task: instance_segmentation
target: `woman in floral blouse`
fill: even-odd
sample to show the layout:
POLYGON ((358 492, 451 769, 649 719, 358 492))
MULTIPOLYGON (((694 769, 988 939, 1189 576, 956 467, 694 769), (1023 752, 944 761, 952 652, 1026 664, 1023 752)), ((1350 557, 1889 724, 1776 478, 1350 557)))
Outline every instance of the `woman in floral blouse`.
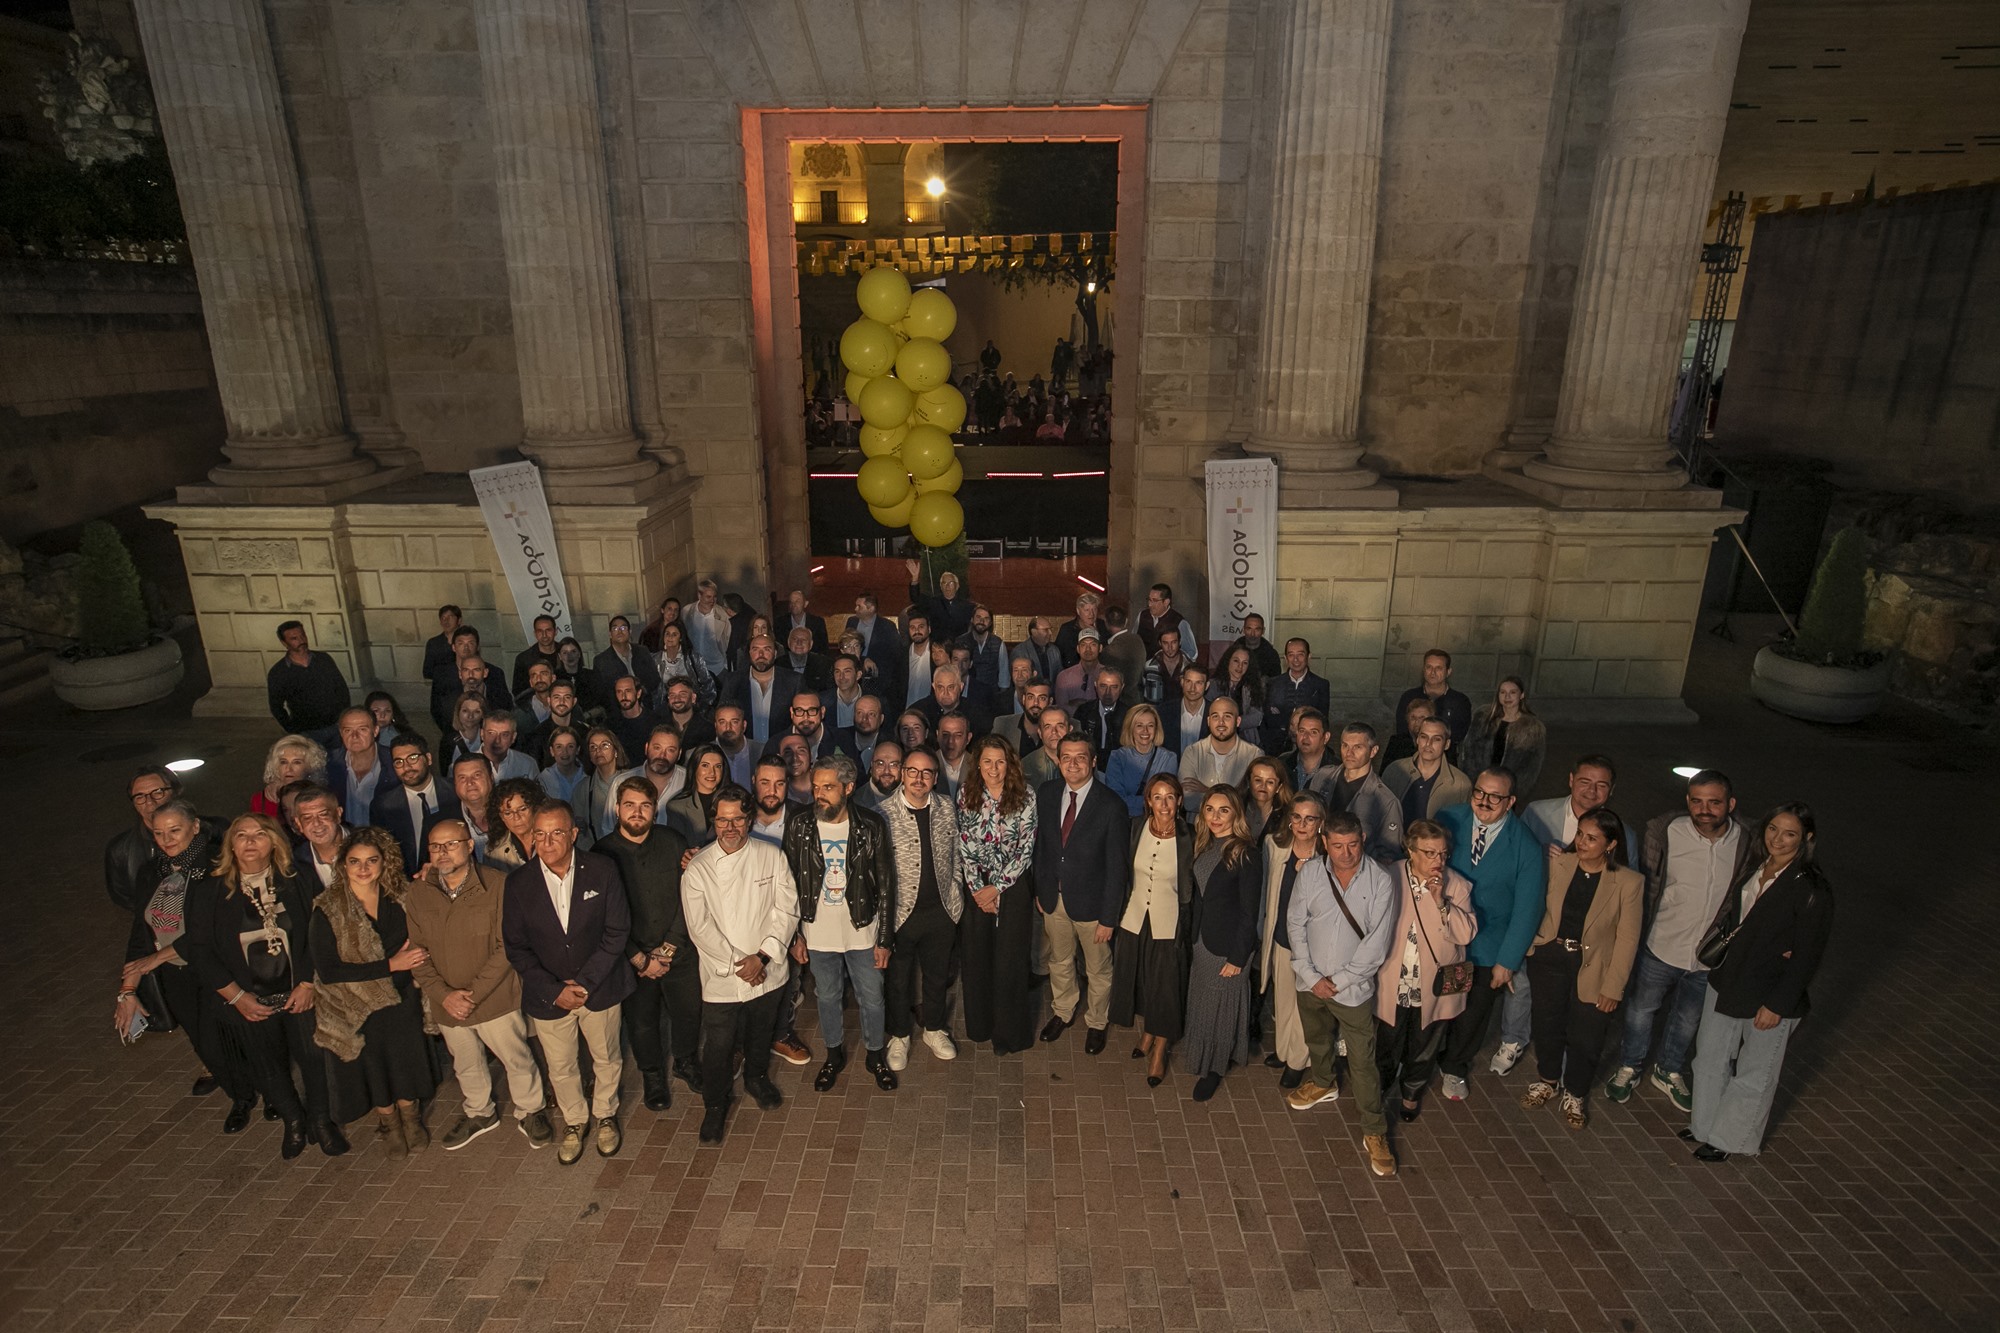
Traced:
POLYGON ((1032 1045, 1033 1012, 1030 976, 1032 942, 1036 924, 1030 868, 1036 831, 1036 806, 1012 746, 1000 736, 988 735, 975 743, 960 796, 959 823, 960 856, 965 890, 972 904, 961 922, 962 994, 967 1040, 991 1042, 997 1055, 1023 1051, 1032 1045))

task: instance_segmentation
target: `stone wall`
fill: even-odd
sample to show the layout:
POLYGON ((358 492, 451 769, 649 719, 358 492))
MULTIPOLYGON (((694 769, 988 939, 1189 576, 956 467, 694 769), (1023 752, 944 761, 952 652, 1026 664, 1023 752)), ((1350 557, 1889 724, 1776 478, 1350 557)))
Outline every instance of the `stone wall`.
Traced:
POLYGON ((184 267, 115 262, 13 262, 0 264, 0 540, 10 541, 78 522, 169 492, 178 484, 199 480, 219 459, 223 424, 193 273, 184 267))

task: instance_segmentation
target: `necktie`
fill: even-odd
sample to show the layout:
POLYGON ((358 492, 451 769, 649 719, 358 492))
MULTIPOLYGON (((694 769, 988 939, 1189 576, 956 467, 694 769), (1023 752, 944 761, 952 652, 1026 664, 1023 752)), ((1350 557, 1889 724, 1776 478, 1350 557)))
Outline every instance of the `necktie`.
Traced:
POLYGON ((1077 792, 1071 791, 1069 795, 1069 800, 1060 830, 1061 839, 1065 847, 1076 818, 1078 802, 1077 792))
POLYGON ((1488 828, 1483 825, 1476 825, 1476 830, 1470 853, 1470 861, 1473 866, 1477 866, 1485 852, 1488 834, 1488 828))

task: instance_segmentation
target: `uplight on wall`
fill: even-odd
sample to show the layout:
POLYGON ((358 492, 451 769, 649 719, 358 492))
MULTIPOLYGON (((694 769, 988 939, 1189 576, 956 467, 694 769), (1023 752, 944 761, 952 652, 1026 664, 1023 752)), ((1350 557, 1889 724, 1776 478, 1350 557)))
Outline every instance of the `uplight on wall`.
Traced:
POLYGON ((1700 768, 1692 766, 1676 766, 1671 771, 1676 775, 1683 778, 1690 779, 1702 771, 1700 768))

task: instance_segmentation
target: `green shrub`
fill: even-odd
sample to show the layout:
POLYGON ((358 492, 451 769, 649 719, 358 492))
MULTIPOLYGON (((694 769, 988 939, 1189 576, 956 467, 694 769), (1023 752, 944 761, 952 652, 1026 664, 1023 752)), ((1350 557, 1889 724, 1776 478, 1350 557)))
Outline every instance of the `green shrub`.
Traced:
POLYGON ((1822 665, 1863 665, 1875 655, 1863 653, 1863 636, 1867 597, 1868 550, 1866 538, 1857 527, 1840 530, 1817 569, 1799 622, 1793 656, 1822 665))
POLYGON ((153 636, 142 595, 139 575, 120 535, 112 525, 100 520, 85 525, 76 576, 79 616, 79 642, 85 656, 108 656, 144 647, 153 636))

